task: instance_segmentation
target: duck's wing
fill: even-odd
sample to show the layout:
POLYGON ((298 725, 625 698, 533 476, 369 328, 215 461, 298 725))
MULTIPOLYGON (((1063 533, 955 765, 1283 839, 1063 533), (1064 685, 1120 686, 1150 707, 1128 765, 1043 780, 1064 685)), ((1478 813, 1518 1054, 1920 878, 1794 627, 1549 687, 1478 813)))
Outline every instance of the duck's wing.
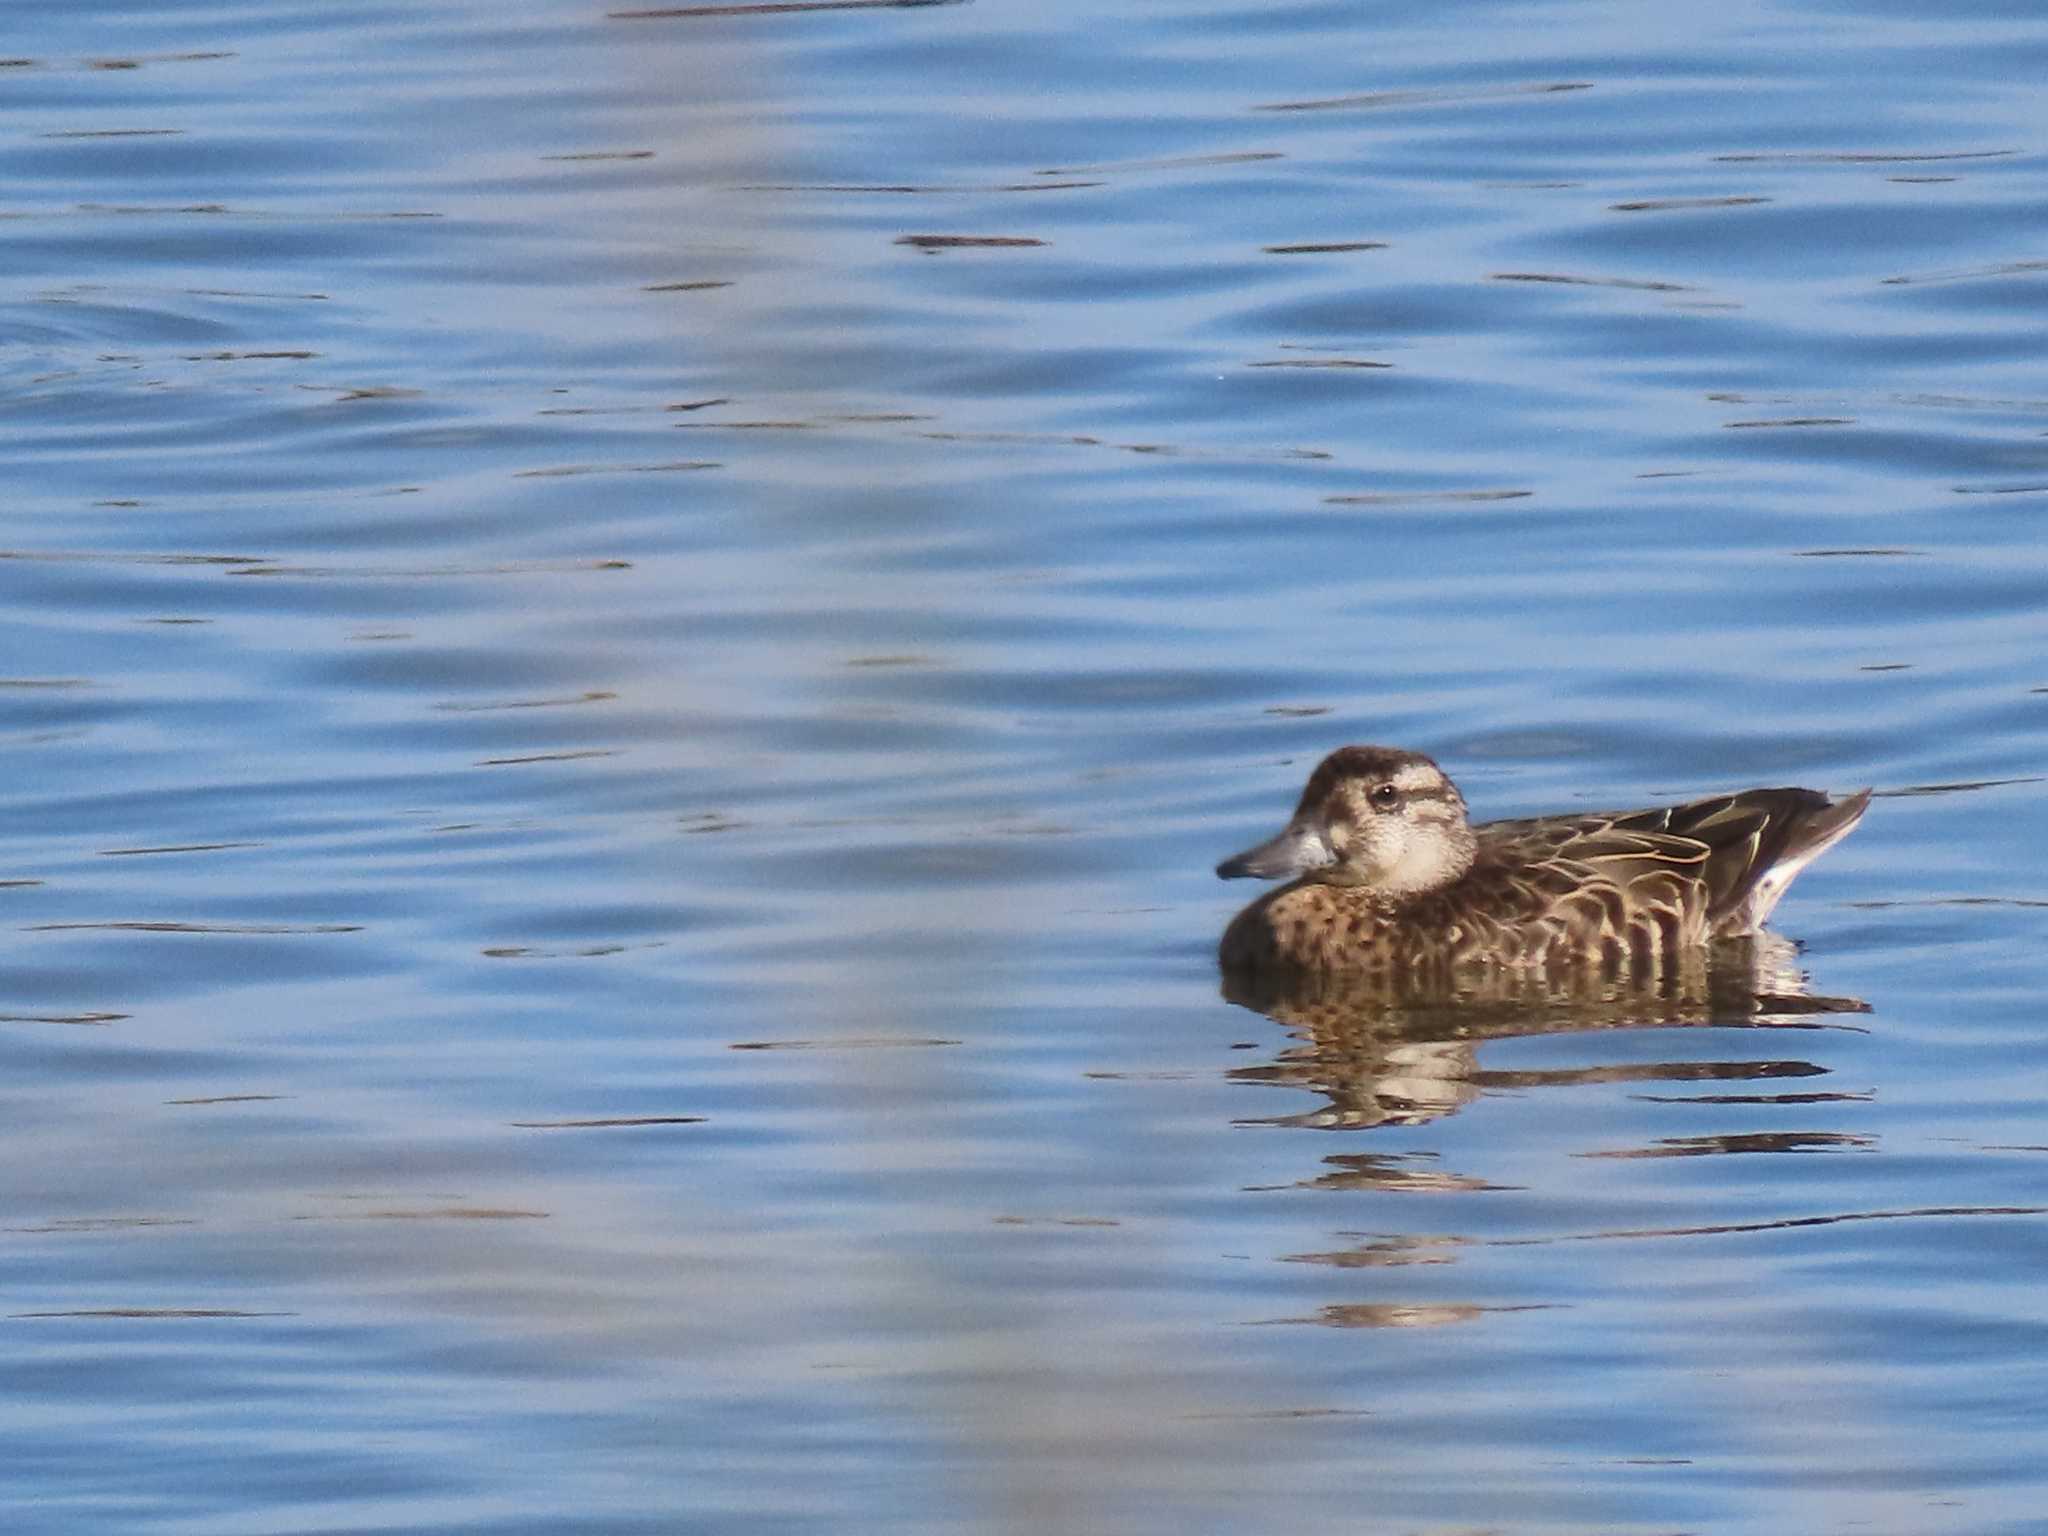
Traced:
POLYGON ((1714 851, 1705 841, 1648 826, 1631 825, 1635 812, 1489 823, 1478 828, 1481 856, 1472 876, 1477 917, 1498 919, 1503 928, 1524 936, 1524 946, 1545 959, 1556 953, 1581 955, 1610 966, 1628 964, 1647 971, 1662 957, 1698 944, 1709 933, 1707 871, 1714 851))
POLYGON ((1751 931, 1765 920, 1798 872, 1851 830, 1868 806, 1869 791, 1836 801, 1816 791, 1792 788, 1750 790, 1679 805, 1639 811, 1492 823, 1479 829, 1484 844, 1508 865, 1522 870, 1521 881, 1610 930, 1626 929, 1634 920, 1652 922, 1664 943, 1751 931))

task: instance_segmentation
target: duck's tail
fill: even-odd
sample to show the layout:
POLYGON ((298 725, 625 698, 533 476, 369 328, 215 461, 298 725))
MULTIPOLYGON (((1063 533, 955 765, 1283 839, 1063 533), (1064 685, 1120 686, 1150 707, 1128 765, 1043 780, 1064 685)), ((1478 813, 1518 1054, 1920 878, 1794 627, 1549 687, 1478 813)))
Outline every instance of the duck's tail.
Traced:
MULTIPOLYGON (((1767 827, 1760 828, 1753 865, 1753 882, 1722 919, 1718 929, 1723 933, 1750 932, 1764 923, 1800 871, 1851 831, 1868 808, 1872 790, 1866 789, 1835 801, 1808 790, 1806 804, 1781 805, 1767 827)), ((1779 792, 1788 796, 1799 792, 1779 792)))

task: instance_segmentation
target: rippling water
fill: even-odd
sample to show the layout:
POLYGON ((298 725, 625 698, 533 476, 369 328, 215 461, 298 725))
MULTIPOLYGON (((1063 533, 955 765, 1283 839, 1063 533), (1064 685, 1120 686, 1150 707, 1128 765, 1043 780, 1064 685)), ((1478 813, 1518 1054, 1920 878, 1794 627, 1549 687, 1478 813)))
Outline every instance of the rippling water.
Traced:
POLYGON ((2048 776, 2048 386, 2041 369, 2048 22, 2018 7, 1885 0, 1713 6, 1000 5, 144 4, 15 5, 0 26, 0 446, 11 469, 0 561, 0 742, 5 744, 0 1498, 10 1533, 779 1531, 2037 1531, 2048 1364, 2042 777, 2048 776), (1320 753, 1358 739, 1434 752, 1484 817, 1640 803, 1762 782, 1879 789, 1871 815, 1779 909, 1809 990, 1846 1008, 1524 1017, 1244 1007, 1218 995, 1212 944, 1242 894, 1210 868, 1278 823, 1320 753))

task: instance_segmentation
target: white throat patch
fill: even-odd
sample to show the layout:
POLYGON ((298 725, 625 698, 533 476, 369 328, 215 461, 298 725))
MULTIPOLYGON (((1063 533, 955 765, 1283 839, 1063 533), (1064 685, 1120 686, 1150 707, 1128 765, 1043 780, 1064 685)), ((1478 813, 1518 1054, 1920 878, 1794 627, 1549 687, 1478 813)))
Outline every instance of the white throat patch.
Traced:
POLYGON ((1453 839, 1439 834, 1412 838, 1399 859, 1374 881, 1375 887, 1395 895, 1407 895, 1440 888, 1458 879, 1468 863, 1453 839))

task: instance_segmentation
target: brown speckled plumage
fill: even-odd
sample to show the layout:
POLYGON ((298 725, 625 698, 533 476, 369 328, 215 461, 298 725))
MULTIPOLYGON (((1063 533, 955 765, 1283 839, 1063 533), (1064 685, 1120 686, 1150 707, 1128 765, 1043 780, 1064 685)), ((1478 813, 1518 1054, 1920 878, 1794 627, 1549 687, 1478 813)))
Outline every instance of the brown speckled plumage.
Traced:
POLYGON ((1583 967, 1620 977, 1654 975, 1706 943, 1755 932, 1799 869, 1851 829, 1868 804, 1868 792, 1837 801, 1805 788, 1756 789, 1666 808, 1467 824, 1462 796, 1429 758, 1395 749, 1350 746, 1330 755, 1313 773, 1293 820, 1280 836, 1219 866, 1220 875, 1300 875, 1239 912, 1223 936, 1219 958, 1227 970, 1337 971, 1450 980, 1475 968, 1556 972, 1583 967))

